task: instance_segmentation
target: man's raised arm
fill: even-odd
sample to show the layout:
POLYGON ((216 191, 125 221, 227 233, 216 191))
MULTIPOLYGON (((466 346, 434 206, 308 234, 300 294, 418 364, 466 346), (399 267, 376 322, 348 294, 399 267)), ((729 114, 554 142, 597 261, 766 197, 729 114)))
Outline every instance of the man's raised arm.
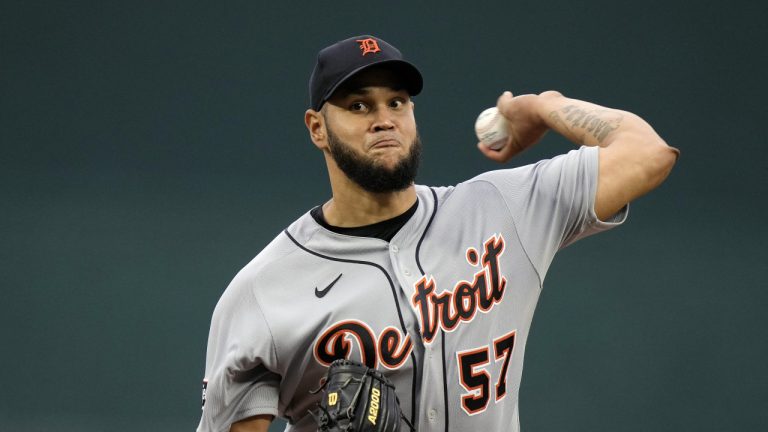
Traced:
POLYGON ((595 210, 597 217, 604 221, 628 203, 650 191, 662 183, 669 173, 679 154, 678 150, 667 145, 646 121, 629 112, 613 109, 566 97, 553 90, 536 95, 523 95, 515 97, 507 91, 499 98, 497 106, 509 123, 510 137, 506 147, 499 151, 493 151, 482 145, 478 146, 483 154, 495 161, 506 162, 520 152, 533 145, 550 129, 562 135, 578 145, 599 146, 599 174, 595 210))

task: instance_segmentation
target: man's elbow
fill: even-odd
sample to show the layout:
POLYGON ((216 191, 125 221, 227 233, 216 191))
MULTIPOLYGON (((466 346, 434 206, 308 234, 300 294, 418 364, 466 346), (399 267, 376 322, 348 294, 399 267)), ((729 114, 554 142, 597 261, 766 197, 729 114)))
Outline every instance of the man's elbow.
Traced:
POLYGON ((668 176, 676 162, 680 153, 678 149, 670 146, 660 138, 657 142, 647 147, 648 154, 646 162, 648 176, 653 187, 660 185, 668 176))

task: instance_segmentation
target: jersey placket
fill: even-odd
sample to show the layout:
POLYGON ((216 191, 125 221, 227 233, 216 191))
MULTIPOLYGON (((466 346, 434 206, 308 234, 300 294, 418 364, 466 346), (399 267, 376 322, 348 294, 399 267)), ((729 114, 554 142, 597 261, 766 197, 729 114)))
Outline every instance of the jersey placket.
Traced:
MULTIPOLYGON (((423 222, 415 227, 406 227, 392 239, 389 248, 389 254, 394 274, 397 279, 404 303, 402 305, 403 314, 408 316, 409 330, 414 343, 414 349, 420 348, 423 357, 421 374, 421 381, 416 391, 418 403, 416 420, 417 430, 424 431, 444 431, 444 396, 443 363, 441 346, 442 338, 440 334, 428 344, 424 343, 421 337, 418 316, 411 301, 415 286, 420 279, 425 276, 421 270, 416 255, 416 246, 425 229, 428 218, 418 214, 415 220, 423 222)), ((429 203, 420 207, 419 211, 425 211, 428 215, 432 211, 434 204, 431 196, 421 196, 421 203, 429 203)))

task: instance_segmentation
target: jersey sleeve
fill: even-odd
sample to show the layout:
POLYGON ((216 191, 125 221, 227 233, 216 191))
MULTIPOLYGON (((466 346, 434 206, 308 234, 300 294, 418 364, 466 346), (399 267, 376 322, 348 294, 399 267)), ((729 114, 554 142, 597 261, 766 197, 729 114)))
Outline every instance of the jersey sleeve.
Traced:
POLYGON ((255 415, 268 414, 277 417, 280 376, 272 371, 277 363, 276 353, 271 333, 259 304, 254 296, 249 282, 236 277, 219 300, 212 317, 206 359, 202 416, 197 432, 228 431, 232 423, 255 415))
POLYGON ((519 237, 526 253, 539 274, 542 281, 556 252, 578 240, 624 223, 628 212, 628 205, 607 221, 597 219, 594 208, 597 189, 599 148, 595 147, 581 147, 565 154, 527 166, 506 170, 500 170, 485 174, 484 178, 496 185, 508 205, 519 237))

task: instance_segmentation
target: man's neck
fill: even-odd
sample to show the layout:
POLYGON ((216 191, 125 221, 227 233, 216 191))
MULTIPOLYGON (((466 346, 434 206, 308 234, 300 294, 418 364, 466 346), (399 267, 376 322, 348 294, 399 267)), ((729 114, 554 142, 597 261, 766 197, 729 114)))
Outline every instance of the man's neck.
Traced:
POLYGON ((339 227, 355 227, 369 225, 399 216, 408 210, 416 201, 416 195, 415 186, 412 185, 401 191, 385 193, 372 193, 364 190, 354 183, 348 187, 333 187, 333 198, 323 205, 323 213, 327 222, 331 225, 339 227))

